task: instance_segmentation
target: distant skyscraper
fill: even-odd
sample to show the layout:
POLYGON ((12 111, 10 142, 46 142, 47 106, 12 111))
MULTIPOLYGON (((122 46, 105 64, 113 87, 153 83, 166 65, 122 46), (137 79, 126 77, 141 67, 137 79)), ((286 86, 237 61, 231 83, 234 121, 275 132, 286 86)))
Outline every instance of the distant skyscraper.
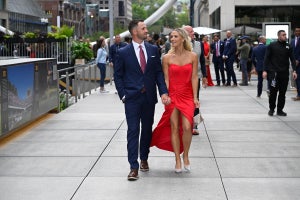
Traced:
MULTIPOLYGON (((132 4, 131 0, 120 0, 116 1, 116 0, 114 2, 114 19, 122 25, 120 26, 122 26, 126 27, 132 19, 132 4)), ((109 1, 107 0, 98 0, 100 9, 109 9, 109 1)), ((91 1, 93 0, 89 0, 91 1)))

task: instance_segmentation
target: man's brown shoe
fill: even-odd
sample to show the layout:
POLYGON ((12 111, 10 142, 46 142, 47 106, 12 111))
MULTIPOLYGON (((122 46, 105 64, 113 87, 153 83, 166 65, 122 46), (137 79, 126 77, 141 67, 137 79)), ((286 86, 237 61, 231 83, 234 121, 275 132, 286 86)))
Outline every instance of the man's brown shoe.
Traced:
POLYGON ((139 178, 138 173, 138 169, 131 169, 130 173, 128 175, 128 180, 130 181, 134 181, 138 179, 139 178))
POLYGON ((300 101, 300 97, 298 96, 294 97, 291 98, 295 101, 300 101))
POLYGON ((147 160, 141 160, 140 166, 140 170, 143 172, 149 171, 149 166, 147 160))

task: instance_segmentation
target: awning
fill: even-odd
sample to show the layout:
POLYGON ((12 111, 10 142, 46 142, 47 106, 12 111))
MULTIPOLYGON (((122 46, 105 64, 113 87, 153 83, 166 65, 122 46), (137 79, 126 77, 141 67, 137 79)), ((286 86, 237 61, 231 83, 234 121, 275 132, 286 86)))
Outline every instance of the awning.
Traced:
POLYGON ((0 31, 4 33, 12 36, 13 34, 14 36, 14 32, 11 31, 4 27, 0 25, 0 31))
POLYGON ((195 27, 193 28, 194 32, 195 32, 201 35, 205 35, 215 33, 220 32, 222 31, 217 29, 206 27, 195 27))

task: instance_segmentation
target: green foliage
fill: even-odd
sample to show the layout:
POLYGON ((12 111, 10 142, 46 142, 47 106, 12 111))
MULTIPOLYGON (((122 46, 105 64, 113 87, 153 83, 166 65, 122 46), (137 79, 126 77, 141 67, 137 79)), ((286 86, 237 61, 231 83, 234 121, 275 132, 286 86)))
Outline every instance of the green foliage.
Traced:
POLYGON ((50 32, 48 33, 48 37, 51 37, 57 39, 64 39, 72 37, 74 33, 74 26, 72 27, 66 26, 68 25, 63 25, 63 26, 59 28, 60 27, 54 26, 50 26, 56 31, 54 32, 50 32))
POLYGON ((86 61, 90 61, 93 57, 93 52, 91 48, 90 49, 90 44, 86 42, 74 41, 73 42, 71 48, 71 53, 72 59, 85 59, 86 61))
POLYGON ((144 8, 145 7, 140 6, 142 5, 137 4, 133 4, 132 7, 132 11, 133 15, 132 18, 135 19, 146 19, 147 15, 147 13, 144 8))
POLYGON ((33 32, 26 32, 24 35, 25 38, 35 38, 38 36, 33 32))
MULTIPOLYGON (((169 11, 156 22, 151 26, 148 27, 149 33, 153 32, 158 33, 161 31, 162 27, 166 27, 173 28, 180 27, 183 25, 189 24, 189 18, 187 4, 183 2, 183 12, 181 13, 176 13, 173 7, 169 9, 169 11)), ((147 18, 155 12, 165 1, 163 0, 132 0, 133 19, 145 19, 147 18)))

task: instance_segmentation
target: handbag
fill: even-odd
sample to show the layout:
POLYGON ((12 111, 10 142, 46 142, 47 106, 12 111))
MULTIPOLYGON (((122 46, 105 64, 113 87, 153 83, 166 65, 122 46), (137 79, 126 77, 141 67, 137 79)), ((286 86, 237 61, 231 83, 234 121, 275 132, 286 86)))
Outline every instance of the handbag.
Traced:
POLYGON ((193 119, 195 123, 199 124, 204 121, 204 119, 201 114, 200 112, 198 115, 197 113, 196 117, 195 115, 193 119))

